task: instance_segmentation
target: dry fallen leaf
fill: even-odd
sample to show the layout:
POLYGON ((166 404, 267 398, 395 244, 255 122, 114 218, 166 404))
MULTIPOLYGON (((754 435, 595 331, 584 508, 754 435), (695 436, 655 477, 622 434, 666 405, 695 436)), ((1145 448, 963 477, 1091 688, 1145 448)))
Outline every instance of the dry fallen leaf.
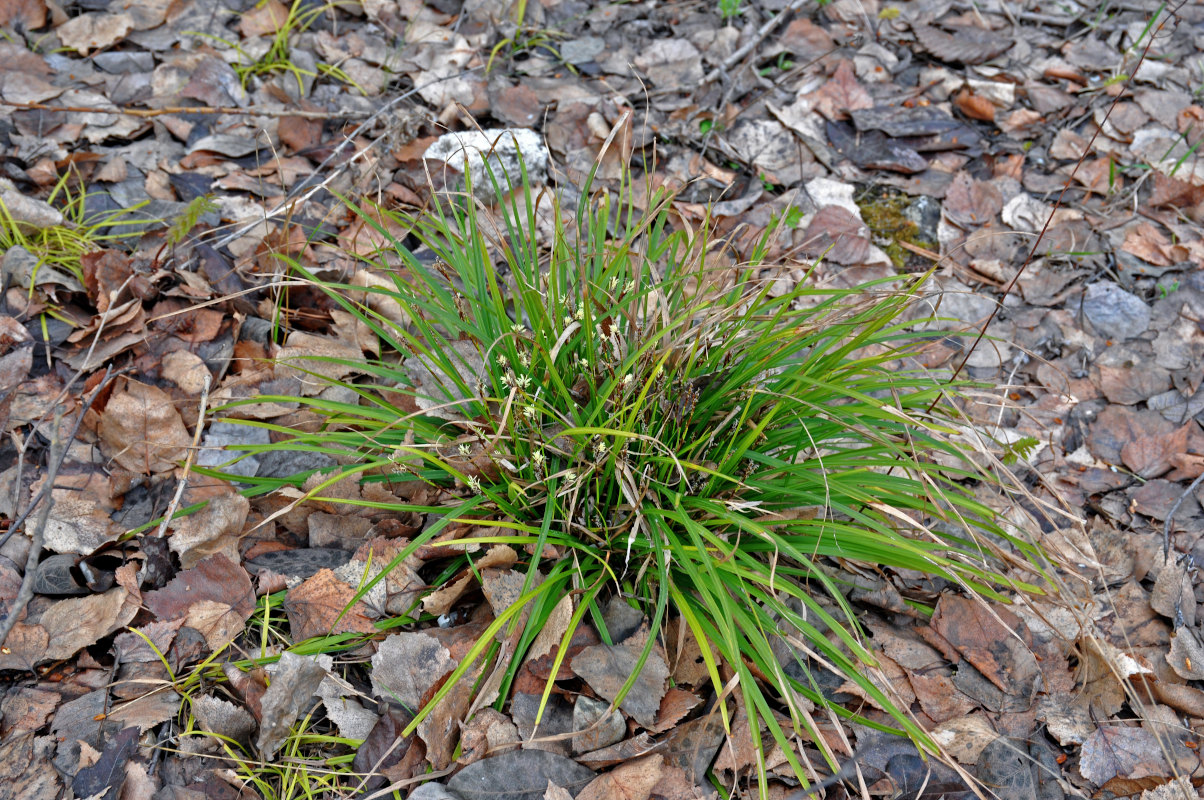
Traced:
POLYGON ((865 263, 870 251, 870 234, 867 226, 846 209, 840 206, 833 205, 822 208, 815 216, 806 231, 801 252, 814 257, 819 257, 844 265, 856 265, 865 263))
MULTIPOLYGON (((572 669, 584 679, 596 693, 609 701, 614 701, 627 678, 635 671, 642 650, 641 646, 600 644, 584 649, 573 658, 572 669)), ((654 646, 630 690, 619 706, 645 728, 653 728, 665 691, 669 670, 659 646, 654 646)))
POLYGON ((143 599, 149 610, 161 621, 183 618, 186 625, 202 632, 211 651, 226 645, 238 635, 255 608, 255 595, 248 575, 244 569, 223 555, 218 554, 201 561, 195 568, 181 571, 164 588, 144 593, 143 599))
POLYGON ((115 462, 130 472, 148 474, 171 470, 183 459, 192 440, 172 399, 167 393, 156 387, 134 381, 127 381, 125 387, 113 394, 101 415, 99 433, 102 443, 115 462))
POLYGON ((81 55, 87 55, 93 51, 112 46, 126 37, 134 28, 134 18, 129 14, 123 13, 113 14, 97 12, 89 12, 70 19, 55 30, 63 46, 77 51, 81 55))
POLYGON ((232 492, 210 498, 206 506, 198 512, 173 522, 173 528, 169 540, 170 549, 179 556, 182 568, 190 569, 209 556, 220 553, 234 563, 239 559, 238 543, 250 509, 250 502, 240 494, 232 492))
POLYGON ((352 632, 371 633, 376 630, 361 600, 347 610, 357 590, 337 577, 331 569, 322 569, 311 577, 288 591, 283 606, 288 617, 292 633, 296 640, 336 633, 352 632))
POLYGON ((271 682, 261 701, 262 715, 259 735, 256 746, 264 758, 270 758, 290 735, 292 726, 297 717, 309 709, 318 687, 329 671, 314 657, 301 656, 287 651, 282 653, 274 671, 271 682))
POLYGON ((874 104, 868 92, 857 80, 850 62, 843 58, 838 64, 830 79, 823 84, 814 96, 814 109, 830 120, 843 120, 848 118, 848 112, 860 109, 872 108, 874 104))
POLYGON ((993 103, 984 97, 977 95, 968 88, 964 88, 954 97, 954 102, 958 109, 968 117, 972 119, 989 122, 994 122, 996 109, 993 103))
POLYGON ((583 788, 576 796, 576 800, 647 800, 653 788, 659 782, 665 762, 660 754, 653 754, 627 762, 596 778, 583 788))
POLYGON ((457 662, 452 658, 448 649, 435 638, 423 632, 406 632, 388 636, 380 645, 372 660, 372 677, 373 693, 378 697, 397 700, 414 711, 421 707, 423 698, 432 687, 455 669, 457 662))
POLYGON ((6 639, 4 649, 0 653, 0 669, 28 669, 45 660, 64 660, 128 624, 138 612, 138 602, 124 587, 116 587, 104 593, 57 601, 44 611, 36 624, 18 623, 6 639))
POLYGON ((1150 776, 1160 777, 1168 775, 1169 769, 1164 759, 1159 741, 1153 734, 1143 728, 1131 727, 1118 724, 1108 724, 1099 728, 1082 744, 1079 767, 1081 774, 1099 787, 1116 777, 1135 779, 1150 776))

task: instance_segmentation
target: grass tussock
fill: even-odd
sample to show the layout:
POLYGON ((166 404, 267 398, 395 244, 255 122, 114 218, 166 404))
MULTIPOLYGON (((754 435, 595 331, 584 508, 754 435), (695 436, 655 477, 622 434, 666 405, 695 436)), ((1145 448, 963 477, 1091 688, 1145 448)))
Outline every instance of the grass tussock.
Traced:
POLYGON ((760 758, 777 743, 805 783, 797 740, 821 741, 813 709, 902 732, 930 751, 936 746, 872 675, 875 656, 858 627, 843 566, 853 564, 920 572, 991 598, 1003 587, 1023 590, 996 556, 1003 550, 1032 557, 1032 547, 1008 535, 994 512, 975 497, 974 484, 989 479, 963 451, 956 387, 905 366, 924 341, 904 319, 914 282, 880 281, 854 289, 822 288, 805 279, 785 294, 774 294, 763 263, 772 231, 740 269, 714 270, 710 229, 676 229, 668 195, 640 197, 628 183, 618 194, 585 190, 570 213, 557 206, 541 220, 534 193, 523 185, 489 217, 472 202, 456 196, 418 215, 394 215, 386 226, 379 207, 358 208, 364 221, 393 243, 376 266, 390 283, 367 288, 321 281, 293 266, 371 330, 382 344, 379 359, 353 365, 368 378, 345 383, 359 398, 354 404, 313 397, 268 398, 300 402, 324 420, 315 433, 273 428, 285 440, 265 447, 331 453, 345 466, 311 492, 312 497, 351 473, 366 482, 423 483, 436 505, 379 504, 388 510, 440 515, 393 560, 393 567, 459 519, 497 532, 480 540, 508 544, 522 552, 515 569, 526 575, 519 601, 496 619, 420 717, 485 659, 509 658, 498 702, 501 707, 525 652, 559 603, 568 597, 572 617, 556 655, 559 663, 577 626, 593 620, 605 642, 601 608, 614 595, 644 610, 650 628, 640 666, 669 625, 696 639, 717 697, 740 696, 760 758), (847 681, 887 715, 864 716, 834 703, 818 677, 826 671, 847 681), (515 651, 500 654, 497 639, 510 630, 515 651), (406 314, 382 313, 394 301, 406 314))

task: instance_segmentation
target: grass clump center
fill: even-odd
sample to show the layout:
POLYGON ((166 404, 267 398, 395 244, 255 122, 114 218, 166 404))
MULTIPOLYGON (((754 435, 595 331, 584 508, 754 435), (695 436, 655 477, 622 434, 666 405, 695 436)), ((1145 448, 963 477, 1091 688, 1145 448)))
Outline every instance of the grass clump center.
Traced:
MULTIPOLYGON (((989 479, 962 451, 955 387, 904 365, 924 342, 903 320, 911 285, 880 281, 851 290, 816 287, 808 277, 783 295, 773 292, 775 272, 764 262, 772 231, 741 267, 717 269, 710 229, 676 226, 670 197, 584 191, 571 214, 549 205, 524 184, 493 212, 460 199, 380 225, 381 209, 361 208, 362 218, 390 240, 387 287, 317 283, 380 338, 381 357, 365 365, 369 380, 351 383, 360 403, 293 397, 324 418, 324 426, 267 447, 332 452, 346 465, 310 494, 352 473, 366 482, 422 482, 430 491, 426 505, 379 503, 379 508, 437 515, 385 569, 390 569, 456 522, 469 521, 481 543, 505 543, 521 551, 514 569, 525 575, 520 599, 496 619, 411 727, 485 662, 502 671, 496 704, 501 709, 525 654, 558 605, 571 609, 542 698, 546 703, 575 629, 590 620, 609 645, 602 607, 616 597, 644 611, 647 627, 637 665, 612 703, 620 705, 670 625, 696 641, 724 724, 743 706, 757 754, 761 795, 767 792, 765 755, 776 743, 803 784, 802 743, 811 742, 831 761, 814 718, 815 708, 906 734, 930 752, 936 746, 872 672, 875 656, 858 628, 844 564, 914 570, 997 599, 997 587, 1031 588, 1006 577, 996 557, 1003 548, 1032 555, 1031 548, 1004 533, 994 512, 975 497, 974 483, 989 479), (863 714, 832 701, 831 674, 851 684, 881 712, 863 714), (406 318, 380 313, 386 300, 401 306, 406 318)), ((447 576, 468 556, 449 547, 447 576)))

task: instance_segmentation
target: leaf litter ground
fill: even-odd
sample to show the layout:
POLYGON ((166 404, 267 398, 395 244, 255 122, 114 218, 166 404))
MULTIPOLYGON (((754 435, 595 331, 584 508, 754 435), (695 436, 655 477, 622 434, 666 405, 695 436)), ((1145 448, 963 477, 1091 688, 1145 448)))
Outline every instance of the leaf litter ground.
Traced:
MULTIPOLYGON (((739 5, 534 3, 374 0, 335 6, 199 1, 111 4, 0 0, 3 304, 0 310, 0 600, 6 607, 0 796, 166 798, 371 795, 389 786, 442 797, 708 798, 718 786, 744 792, 756 758, 737 703, 731 736, 724 734, 697 650, 670 624, 627 698, 609 708, 647 641, 643 618, 621 603, 606 609, 607 643, 588 625, 575 634, 548 705, 538 714, 558 635, 536 643, 499 711, 455 690, 406 738, 409 714, 445 682, 490 620, 516 596, 510 546, 471 544, 472 530, 446 531, 474 551, 475 571, 442 576, 422 608, 439 623, 380 631, 427 590, 439 549, 423 549, 344 613, 365 578, 430 520, 376 516, 359 502, 387 489, 345 481, 301 506, 288 491, 249 499, 203 471, 230 460, 226 448, 268 443, 270 432, 214 421, 206 410, 238 398, 331 391, 287 359, 331 355, 328 377, 346 378, 377 342, 322 294, 288 279, 277 254, 360 287, 385 280, 361 260, 382 238, 337 199, 363 195, 397 207, 422 207, 441 168, 422 157, 446 130, 529 128, 547 149, 550 187, 579 183, 616 127, 623 145, 606 150, 598 176, 604 184, 634 166, 641 178, 680 192, 673 212, 688 225, 710 210, 737 263, 775 217, 786 220, 764 277, 788 292, 818 258, 811 280, 838 287, 939 265, 926 289, 937 315, 927 366, 949 370, 966 356, 966 341, 943 333, 987 325, 965 371, 992 386, 972 413, 1013 451, 1015 472, 1032 489, 1028 512, 1016 520, 1066 566, 1063 595, 1005 606, 975 602, 921 576, 860 569, 849 576, 888 683, 950 754, 950 765, 922 761, 908 742, 820 719, 828 747, 847 763, 822 796, 968 797, 966 774, 1008 797, 1195 797, 1204 711, 1204 635, 1197 609, 1204 473, 1204 190, 1201 7, 1189 4, 851 2, 739 5), (292 640, 377 633, 375 642, 335 653, 283 652, 292 640), (158 517, 205 501, 203 511, 161 526, 158 517), (25 573, 38 593, 18 600, 25 573)), ((227 467, 244 476, 279 478, 330 464, 323 454, 267 452, 227 467)), ((287 427, 312 422, 295 402, 255 405, 262 419, 287 427)), ((774 797, 794 792, 782 752, 768 752, 774 797)), ((824 688, 848 707, 874 713, 849 684, 824 688)))

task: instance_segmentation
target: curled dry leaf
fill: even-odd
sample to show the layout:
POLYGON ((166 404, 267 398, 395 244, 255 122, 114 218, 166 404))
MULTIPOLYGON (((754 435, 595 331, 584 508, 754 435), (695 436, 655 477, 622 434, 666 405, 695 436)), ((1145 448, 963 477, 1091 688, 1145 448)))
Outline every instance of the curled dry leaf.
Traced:
POLYGON ((972 119, 989 122, 993 122, 995 118, 995 105, 986 98, 976 94, 968 88, 964 88, 954 97, 954 102, 958 109, 968 117, 972 119))

